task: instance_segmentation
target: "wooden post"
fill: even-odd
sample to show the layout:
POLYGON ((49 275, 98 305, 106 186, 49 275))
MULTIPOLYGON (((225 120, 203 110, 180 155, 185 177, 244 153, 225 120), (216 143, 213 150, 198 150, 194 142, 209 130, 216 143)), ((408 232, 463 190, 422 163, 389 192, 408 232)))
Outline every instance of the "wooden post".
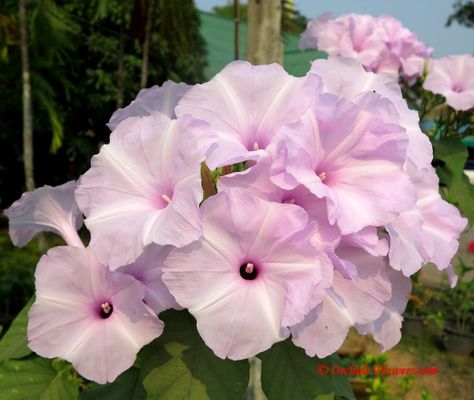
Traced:
POLYGON ((234 39, 234 59, 236 60, 240 59, 240 4, 239 0, 234 0, 234 16, 235 20, 234 39))
POLYGON ((281 37, 281 23, 282 9, 281 0, 249 0, 248 17, 248 29, 247 60, 254 64, 266 64, 274 62, 283 64, 283 45, 281 37))
POLYGON ((19 0, 19 12, 20 34, 21 61, 22 65, 22 90, 23 112, 23 158, 26 190, 31 191, 35 189, 33 158, 33 126, 32 103, 31 94, 30 73, 28 47, 28 30, 26 14, 25 0, 19 0))
POLYGON ((141 79, 140 84, 141 88, 145 88, 147 84, 149 71, 149 53, 151 37, 153 9, 153 0, 147 0, 147 12, 146 19, 145 38, 143 44, 143 55, 142 62, 141 79))
POLYGON ((120 31, 119 44, 118 55, 117 78, 117 91, 116 104, 118 108, 123 107, 124 100, 125 84, 124 56, 125 38, 125 14, 123 1, 121 1, 119 6, 120 8, 120 19, 121 17, 120 26, 120 31))

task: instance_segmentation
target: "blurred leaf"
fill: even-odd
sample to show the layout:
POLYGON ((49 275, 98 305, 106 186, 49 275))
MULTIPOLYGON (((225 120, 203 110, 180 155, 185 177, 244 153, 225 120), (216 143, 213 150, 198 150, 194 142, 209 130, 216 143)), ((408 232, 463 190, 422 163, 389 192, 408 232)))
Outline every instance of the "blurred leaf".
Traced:
POLYGON ((5 332, 7 327, 20 312, 32 296, 34 292, 34 273, 35 267, 41 255, 37 240, 33 240, 22 248, 18 248, 13 245, 8 235, 0 235, 0 312, 5 332))
POLYGON ((5 361, 0 368, 0 392, 2 400, 74 400, 78 398, 79 390, 79 381, 71 375, 71 371, 69 365, 58 372, 53 366, 50 360, 38 358, 25 361, 5 361))
POLYGON ((144 386, 150 398, 164 400, 176 400, 180 399, 195 400, 204 400, 208 399, 219 400, 241 400, 248 386, 249 372, 249 365, 247 360, 238 361, 224 360, 217 357, 205 344, 197 332, 195 319, 186 311, 169 311, 159 316, 164 320, 166 328, 162 336, 144 349, 141 354, 143 381, 144 386))
POLYGON ((9 46, 16 45, 18 41, 19 35, 19 28, 17 22, 10 16, 0 13, 0 60, 8 63, 9 46))
POLYGON ((7 359, 18 359, 31 354, 31 350, 27 346, 27 332, 28 312, 34 301, 34 296, 25 306, 12 323, 10 327, 0 341, 0 362, 7 359))
POLYGON ((91 2, 95 5, 96 9, 96 14, 93 20, 93 22, 99 21, 107 17, 116 7, 116 5, 112 2, 105 0, 94 0, 91 2))
POLYGON ((50 60, 53 58, 63 61, 67 60, 68 52, 74 48, 74 43, 75 35, 80 31, 80 27, 69 13, 62 7, 52 0, 38 0, 30 3, 28 20, 29 24, 29 37, 31 50, 32 54, 38 50, 38 45, 44 52, 44 60, 50 60))
POLYGON ((465 145, 467 147, 474 147, 474 136, 470 135, 469 136, 465 136, 462 140, 463 145, 465 145))
POLYGON ((83 391, 80 395, 80 400, 146 400, 147 396, 140 378, 140 370, 136 368, 132 367, 121 375, 112 383, 104 385, 93 384, 90 389, 83 391))
POLYGON ((437 172, 440 179, 441 193, 446 200, 458 207, 463 215, 468 218, 470 222, 474 221, 474 187, 466 176, 463 171, 468 154, 466 147, 461 142, 460 137, 448 137, 438 141, 435 141, 433 145, 435 156, 437 160, 441 160, 445 163, 438 163, 437 172))
POLYGON ((449 165, 452 171, 456 174, 460 174, 463 170, 468 154, 466 147, 462 144, 460 138, 451 136, 438 141, 435 141, 433 145, 436 157, 442 160, 449 165))
POLYGON ((52 134, 50 149, 51 153, 55 154, 62 144, 63 138, 63 129, 62 124, 60 120, 53 101, 47 96, 45 96, 43 92, 37 91, 36 95, 41 106, 47 113, 50 121, 52 134))
POLYGON ((317 397, 323 395, 327 396, 332 393, 337 396, 349 399, 355 399, 350 383, 344 376, 334 375, 330 373, 332 365, 335 359, 333 356, 322 359, 308 357, 302 349, 295 346, 289 339, 271 346, 272 348, 257 356, 262 360, 262 384, 263 390, 269 399, 274 400, 298 399, 299 400, 313 400, 317 397), (317 372, 317 368, 326 364, 327 368, 323 367, 323 371, 328 373, 325 375, 317 372))
POLYGON ((332 394, 318 395, 316 398, 316 400, 334 400, 334 393, 330 393, 332 394))

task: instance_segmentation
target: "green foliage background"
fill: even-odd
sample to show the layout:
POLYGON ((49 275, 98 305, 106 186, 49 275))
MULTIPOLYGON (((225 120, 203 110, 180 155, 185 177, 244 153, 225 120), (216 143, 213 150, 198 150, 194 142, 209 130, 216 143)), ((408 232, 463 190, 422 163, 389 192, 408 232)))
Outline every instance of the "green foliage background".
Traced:
MULTIPOLYGON (((104 126, 117 106, 119 44, 121 27, 124 35, 124 106, 134 99, 139 90, 142 56, 145 0, 26 0, 33 107, 35 174, 37 185, 58 184, 77 177, 88 167, 91 155, 96 153, 101 143, 108 141, 109 130, 104 126)), ((0 209, 8 207, 24 191, 22 170, 21 63, 19 47, 18 0, 5 0, 0 3, 0 92, 2 96, 0 103, 0 209)), ((191 83, 203 82, 206 63, 206 44, 199 31, 200 21, 193 0, 170 1, 154 0, 148 85, 160 84, 169 79, 191 83)))

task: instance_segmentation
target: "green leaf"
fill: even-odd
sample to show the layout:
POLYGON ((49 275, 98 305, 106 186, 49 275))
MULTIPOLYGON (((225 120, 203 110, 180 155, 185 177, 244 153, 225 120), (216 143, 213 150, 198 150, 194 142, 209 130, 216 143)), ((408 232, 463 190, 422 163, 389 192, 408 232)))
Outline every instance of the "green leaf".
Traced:
POLYGON ((458 207, 463 215, 469 219, 471 223, 474 221, 474 203, 472 200, 474 197, 474 187, 464 173, 464 167, 468 154, 466 147, 461 143, 461 139, 457 137, 449 137, 444 139, 434 142, 433 146, 436 159, 441 160, 446 164, 437 166, 437 172, 440 179, 441 189, 441 193, 445 200, 453 204, 458 207))
POLYGON ((87 390, 83 391, 80 396, 80 400, 146 400, 147 398, 146 392, 142 384, 139 369, 133 367, 122 374, 112 383, 104 385, 94 384, 87 390))
POLYGON ((70 367, 66 365, 66 367, 58 371, 50 360, 38 358, 36 359, 22 361, 8 360, 4 362, 0 368, 0 392, 2 400, 74 400, 78 398, 79 388, 79 381, 72 376, 70 367))
POLYGON ((31 354, 31 350, 27 346, 27 332, 28 312, 34 301, 34 296, 25 306, 12 323, 10 327, 0 341, 0 362, 6 359, 18 359, 31 354))
POLYGON ((47 112, 50 122, 52 134, 50 149, 50 153, 56 154, 58 150, 62 145, 64 135, 62 123, 59 116, 58 112, 56 110, 56 105, 53 100, 47 97, 43 92, 37 91, 36 94, 39 103, 44 109, 47 112))
POLYGON ((463 170, 468 154, 466 147, 462 144, 460 138, 451 136, 434 142, 433 146, 436 157, 444 161, 455 174, 461 174, 463 170))
POLYGON ((272 348, 257 356, 262 360, 262 384, 263 390, 269 399, 276 400, 296 399, 301 400, 313 400, 323 395, 327 396, 333 393, 337 396, 349 399, 355 399, 349 382, 344 376, 335 376, 330 373, 331 367, 335 360, 335 356, 322 359, 308 357, 301 348, 296 347, 289 338, 283 342, 278 343, 272 346, 272 348), (327 376, 316 370, 322 365, 321 371, 327 372, 327 376))
POLYGON ((334 393, 329 393, 331 394, 319 395, 315 398, 317 399, 315 400, 334 400, 334 393))
POLYGON ((249 365, 247 360, 237 361, 223 360, 214 355, 212 351, 207 347, 197 332, 195 319, 187 311, 169 311, 159 316, 164 320, 166 328, 162 336, 144 349, 141 354, 141 365, 144 385, 150 399, 171 400, 204 400, 208 399, 219 400, 223 399, 230 400, 235 399, 241 400, 248 386, 249 374, 249 365))
POLYGON ((463 145, 467 147, 473 147, 474 149, 474 136, 472 135, 468 136, 465 136, 462 140, 463 145))

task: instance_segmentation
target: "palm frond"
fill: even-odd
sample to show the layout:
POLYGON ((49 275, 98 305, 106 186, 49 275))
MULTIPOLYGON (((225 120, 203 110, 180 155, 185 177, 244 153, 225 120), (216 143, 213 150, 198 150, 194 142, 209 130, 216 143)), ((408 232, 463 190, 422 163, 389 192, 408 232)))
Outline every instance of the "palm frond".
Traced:
POLYGON ((47 112, 49 119, 51 127, 52 135, 51 137, 50 152, 54 154, 61 148, 63 140, 64 134, 62 122, 55 108, 54 102, 40 92, 36 94, 36 96, 41 107, 47 112))

